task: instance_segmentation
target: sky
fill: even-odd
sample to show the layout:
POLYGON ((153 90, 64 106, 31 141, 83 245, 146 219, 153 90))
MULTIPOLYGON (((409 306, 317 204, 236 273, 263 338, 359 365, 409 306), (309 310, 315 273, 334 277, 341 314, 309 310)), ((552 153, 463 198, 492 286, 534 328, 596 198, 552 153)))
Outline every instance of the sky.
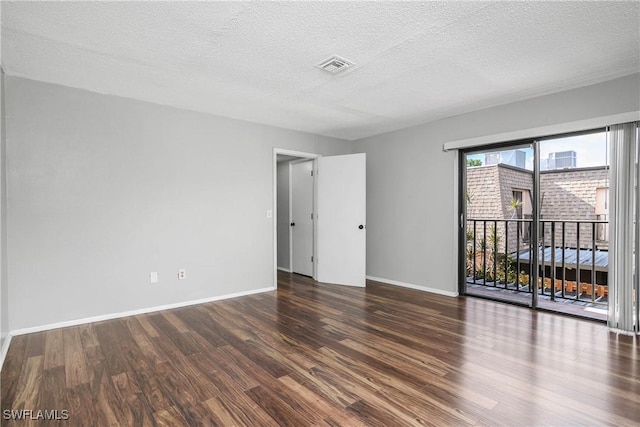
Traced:
POLYGON ((562 138, 551 140, 541 141, 540 146, 540 159, 547 159, 549 153, 573 150, 576 152, 576 167, 602 166, 608 164, 608 149, 606 139, 606 132, 600 132, 596 133, 562 138))
MULTIPOLYGON (((596 133, 559 138, 551 140, 545 140, 540 142, 540 159, 548 159, 549 153, 568 151, 572 150, 576 152, 576 167, 581 167, 600 166, 608 164, 608 147, 606 141, 606 132, 598 132, 596 133)), ((526 168, 533 171, 533 149, 527 147, 517 148, 526 152, 526 168)), ((479 159, 484 163, 484 153, 468 155, 468 159, 479 159)))

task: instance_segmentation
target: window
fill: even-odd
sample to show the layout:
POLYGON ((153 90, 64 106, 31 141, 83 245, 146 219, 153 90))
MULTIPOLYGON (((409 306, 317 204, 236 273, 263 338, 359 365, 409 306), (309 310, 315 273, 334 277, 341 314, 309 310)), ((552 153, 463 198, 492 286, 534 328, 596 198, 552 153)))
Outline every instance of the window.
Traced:
POLYGON ((523 217, 523 212, 522 208, 523 200, 523 195, 522 191, 515 190, 511 192, 513 196, 512 201, 515 214, 515 218, 520 219, 524 218, 523 217))

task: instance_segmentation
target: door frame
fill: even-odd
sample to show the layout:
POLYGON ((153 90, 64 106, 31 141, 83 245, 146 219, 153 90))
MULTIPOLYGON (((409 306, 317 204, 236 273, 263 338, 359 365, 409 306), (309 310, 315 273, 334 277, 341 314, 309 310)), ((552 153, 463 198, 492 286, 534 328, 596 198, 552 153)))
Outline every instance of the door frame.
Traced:
MULTIPOLYGON (((272 154, 272 192, 273 196, 272 203, 272 214, 273 248, 273 288, 277 290, 277 250, 278 246, 277 225, 278 214, 277 207, 277 155, 283 155, 297 157, 301 159, 314 160, 322 156, 321 154, 298 151, 274 147, 272 154)), ((315 266, 314 262, 314 280, 316 275, 315 266)), ((314 201, 315 199, 315 179, 314 181, 314 201)), ((315 221, 314 223, 314 236, 315 234, 315 221)), ((316 165, 314 163, 314 170, 316 169, 316 165)))
MULTIPOLYGON (((532 217, 533 215, 531 234, 537 245, 537 238, 540 225, 539 199, 540 179, 540 163, 539 144, 540 138, 527 138, 517 140, 486 144, 477 146, 462 148, 458 152, 456 176, 458 180, 457 215, 457 258, 458 262, 457 269, 459 295, 467 295, 466 288, 466 256, 465 252, 466 244, 467 204, 466 196, 467 190, 467 168, 466 159, 468 154, 484 150, 490 150, 511 149, 516 147, 529 145, 533 150, 533 186, 532 217)), ((504 303, 524 306, 537 309, 538 293, 538 268, 533 268, 531 274, 534 287, 530 303, 526 304, 504 300, 497 300, 504 303)), ((533 250, 531 264, 537 266, 539 255, 537 250, 533 250)), ((484 297, 474 296, 480 298, 484 297)))
MULTIPOLYGON (((289 223, 293 222, 293 194, 292 177, 293 173, 292 169, 294 164, 302 163, 310 161, 313 162, 312 169, 315 172, 316 166, 314 159, 306 158, 301 158, 289 161, 289 169, 288 173, 289 177, 289 205, 288 207, 289 223)), ((289 263, 290 271, 293 272, 293 234, 290 226, 289 239, 289 263)), ((316 189, 315 178, 315 173, 312 176, 312 212, 315 219, 316 215, 316 206, 315 193, 316 189)), ((316 239, 315 220, 312 222, 312 255, 314 260, 316 257, 316 245, 315 243, 316 239)), ((312 264, 312 276, 315 280, 316 274, 315 261, 312 264)))

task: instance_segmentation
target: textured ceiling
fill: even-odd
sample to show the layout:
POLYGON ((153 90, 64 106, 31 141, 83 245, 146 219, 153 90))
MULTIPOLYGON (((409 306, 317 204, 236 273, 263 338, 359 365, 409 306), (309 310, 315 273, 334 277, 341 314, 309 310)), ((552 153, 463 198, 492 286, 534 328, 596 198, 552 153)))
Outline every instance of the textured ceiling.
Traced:
POLYGON ((616 78, 640 71, 640 2, 207 2, 2 2, 2 64, 7 74, 287 128, 351 140, 483 108, 616 78), (334 53, 356 63, 345 72, 333 75, 313 66, 334 53))

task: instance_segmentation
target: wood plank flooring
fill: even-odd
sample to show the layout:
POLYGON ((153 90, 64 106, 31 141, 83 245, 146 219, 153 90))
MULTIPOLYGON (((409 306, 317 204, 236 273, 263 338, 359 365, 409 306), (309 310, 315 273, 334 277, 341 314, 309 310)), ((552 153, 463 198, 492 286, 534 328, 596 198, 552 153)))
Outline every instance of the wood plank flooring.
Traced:
POLYGON ((69 420, 47 421, 38 420, 0 421, 3 426, 63 425, 68 426, 245 426, 283 426, 520 425, 638 425, 640 421, 640 356, 637 337, 617 336, 601 324, 478 299, 445 297, 369 281, 366 289, 319 284, 301 276, 279 273, 278 291, 183 308, 14 337, 1 374, 1 410, 41 410, 68 410, 69 420))

